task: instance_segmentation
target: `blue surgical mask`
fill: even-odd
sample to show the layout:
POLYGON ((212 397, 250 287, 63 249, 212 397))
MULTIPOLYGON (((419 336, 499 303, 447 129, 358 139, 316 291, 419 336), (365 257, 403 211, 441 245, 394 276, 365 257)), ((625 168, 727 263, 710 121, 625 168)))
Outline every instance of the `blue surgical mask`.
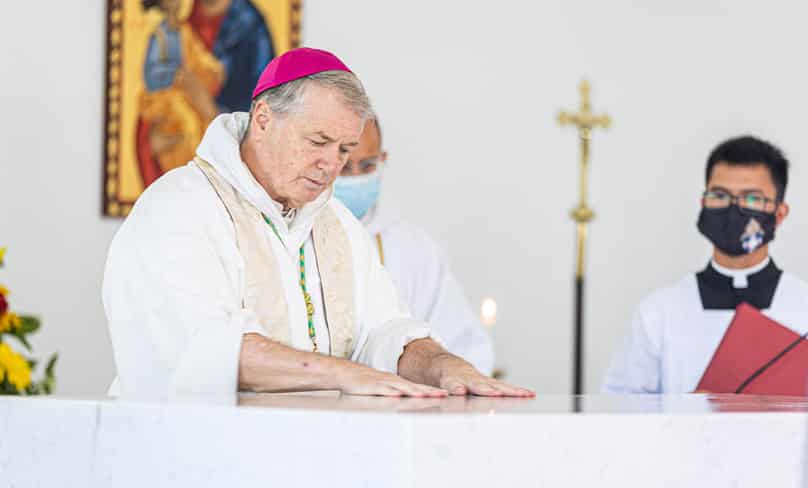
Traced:
POLYGON ((334 184, 334 196, 342 202, 354 215, 358 219, 364 217, 367 213, 376 203, 378 199, 380 191, 380 181, 379 172, 358 176, 341 176, 337 178, 334 184))

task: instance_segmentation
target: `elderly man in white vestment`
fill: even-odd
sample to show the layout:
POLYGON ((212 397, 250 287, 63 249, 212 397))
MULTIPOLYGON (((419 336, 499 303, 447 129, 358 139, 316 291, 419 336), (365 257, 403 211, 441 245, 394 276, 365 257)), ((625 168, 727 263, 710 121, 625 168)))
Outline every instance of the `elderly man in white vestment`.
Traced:
POLYGON ((425 324, 412 318, 401 303, 364 227, 332 195, 332 184, 358 143, 365 121, 374 115, 361 83, 339 59, 325 51, 301 47, 271 61, 254 90, 251 112, 219 115, 208 128, 192 162, 161 177, 142 194, 110 246, 103 293, 122 395, 162 395, 262 391, 339 390, 347 394, 427 396, 463 395, 532 396, 532 392, 488 378, 465 361, 447 352, 425 324))
POLYGON ((494 355, 491 339, 472 310, 459 282, 450 269, 447 256, 436 242, 421 228, 404 221, 387 202, 384 206, 378 202, 388 154, 382 147, 382 133, 378 118, 367 122, 357 147, 352 152, 347 163, 334 184, 334 195, 365 225, 372 237, 382 263, 389 273, 402 300, 414 317, 427 323, 441 338, 449 351, 470 362, 482 373, 492 374, 494 355))

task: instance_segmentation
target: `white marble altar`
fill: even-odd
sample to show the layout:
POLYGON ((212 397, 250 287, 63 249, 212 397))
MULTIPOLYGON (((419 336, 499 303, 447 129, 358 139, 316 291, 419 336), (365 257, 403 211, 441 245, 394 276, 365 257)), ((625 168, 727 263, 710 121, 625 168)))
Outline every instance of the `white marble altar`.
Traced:
POLYGON ((142 402, 106 399, 31 398, 0 397, 0 487, 255 487, 384 487, 475 486, 722 487, 807 487, 808 400, 802 398, 734 396, 541 396, 533 400, 475 398, 409 399, 342 397, 334 393, 278 395, 242 395, 236 399, 190 399, 168 402, 142 402))

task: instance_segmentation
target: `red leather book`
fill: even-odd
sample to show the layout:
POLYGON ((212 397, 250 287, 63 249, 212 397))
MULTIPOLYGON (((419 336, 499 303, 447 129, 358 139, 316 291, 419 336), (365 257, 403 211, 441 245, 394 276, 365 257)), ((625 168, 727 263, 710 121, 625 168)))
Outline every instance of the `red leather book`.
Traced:
POLYGON ((808 340, 803 336, 767 317, 750 305, 743 303, 737 307, 735 315, 697 387, 697 391, 704 391, 716 393, 737 393, 767 395, 786 395, 803 396, 808 394, 808 340))

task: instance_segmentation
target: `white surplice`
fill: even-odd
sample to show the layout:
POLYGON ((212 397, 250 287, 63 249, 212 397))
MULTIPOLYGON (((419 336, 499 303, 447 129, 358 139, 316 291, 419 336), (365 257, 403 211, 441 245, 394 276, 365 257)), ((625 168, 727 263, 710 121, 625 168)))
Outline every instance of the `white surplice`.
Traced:
MULTIPOLYGON (((647 393, 681 394, 694 392, 735 314, 735 309, 705 309, 700 293, 697 275, 691 274, 672 286, 657 290, 641 301, 636 310, 628 333, 612 360, 601 387, 602 393, 634 394, 647 393)), ((808 332, 808 284, 794 276, 784 272, 780 277, 769 307, 760 310, 763 314, 800 334, 808 332)), ((716 273, 725 277, 734 288, 747 288, 749 278, 770 265, 768 259, 759 265, 745 270, 729 270, 713 262, 708 266, 716 273)))
MULTIPOLYGON (((145 190, 114 238, 109 251, 103 285, 103 298, 118 371, 118 386, 122 395, 226 394, 237 391, 238 365, 242 334, 251 332, 268 335, 255 310, 245 307, 245 258, 237 240, 232 217, 198 164, 192 162, 163 176, 145 190)), ((279 280, 287 308, 289 346, 309 351, 314 347, 308 333, 306 308, 299 282, 299 247, 303 245, 306 257, 306 284, 314 306, 314 325, 319 352, 330 351, 329 332, 312 228, 320 213, 331 211, 347 237, 353 277, 352 306, 354 325, 351 359, 394 374, 403 348, 415 338, 433 337, 426 323, 413 319, 399 299, 392 281, 377 259, 376 248, 364 228, 343 205, 331 196, 331 189, 297 211, 290 224, 285 221, 278 206, 260 186, 240 158, 239 144, 247 125, 248 113, 222 114, 211 123, 197 151, 198 157, 211 165, 221 179, 235 189, 234 193, 274 223, 279 236, 267 225, 259 228, 277 260, 276 273, 268 273, 267 280, 279 280)))
POLYGON ((396 212, 383 205, 377 205, 362 220, 378 247, 377 234, 381 239, 381 250, 384 260, 384 264, 397 288, 400 297, 414 317, 427 323, 444 342, 449 351, 467 360, 484 374, 491 374, 494 364, 494 353, 491 338, 472 309, 459 282, 449 268, 449 260, 440 247, 423 229, 403 221, 396 212))

